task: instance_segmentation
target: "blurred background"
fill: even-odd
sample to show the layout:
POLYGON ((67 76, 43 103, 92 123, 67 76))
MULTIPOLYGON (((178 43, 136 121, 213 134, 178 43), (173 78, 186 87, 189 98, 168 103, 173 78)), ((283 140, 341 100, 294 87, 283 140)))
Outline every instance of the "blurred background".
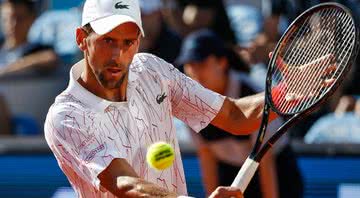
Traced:
MULTIPOLYGON (((23 197, 46 198, 69 198, 76 197, 45 141, 43 134, 43 125, 48 109, 58 94, 67 86, 69 71, 72 65, 83 58, 75 43, 75 29, 80 25, 83 0, 0 0, 0 193, 0 197, 9 198, 23 197)), ((239 97, 259 92, 264 89, 269 52, 273 50, 277 41, 288 26, 301 12, 314 5, 329 1, 321 0, 140 0, 143 24, 146 36, 141 43, 140 51, 152 53, 166 60, 190 77, 198 81, 208 88, 228 96, 239 97), (206 55, 199 58, 199 53, 206 51, 206 55)), ((291 198, 296 197, 303 198, 360 198, 360 63, 358 58, 345 82, 331 99, 318 110, 292 128, 266 157, 245 197, 291 198)), ((196 135, 180 121, 174 118, 178 131, 189 195, 196 197, 204 197, 218 185, 229 185, 249 153, 254 137, 217 136, 218 129, 210 126, 200 133, 196 135)), ((360 2, 356 0, 338 0, 337 2, 347 6, 352 12, 357 23, 360 16, 360 2)), ((272 122, 273 128, 282 123, 280 119, 272 122)), ((269 135, 273 131, 270 126, 269 135)))

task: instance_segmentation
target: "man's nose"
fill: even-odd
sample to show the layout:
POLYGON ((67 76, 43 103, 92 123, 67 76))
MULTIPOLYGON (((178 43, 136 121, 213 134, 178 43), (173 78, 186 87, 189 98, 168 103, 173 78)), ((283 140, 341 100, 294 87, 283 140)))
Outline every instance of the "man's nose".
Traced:
POLYGON ((118 46, 117 46, 113 48, 112 51, 112 59, 116 61, 116 63, 119 63, 120 62, 122 57, 123 57, 124 51, 124 49, 122 47, 118 46))

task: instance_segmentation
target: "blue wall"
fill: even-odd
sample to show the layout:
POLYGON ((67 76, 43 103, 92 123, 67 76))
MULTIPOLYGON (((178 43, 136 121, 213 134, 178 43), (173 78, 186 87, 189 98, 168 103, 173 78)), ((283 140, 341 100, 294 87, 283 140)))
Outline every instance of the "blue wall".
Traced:
POLYGON ((59 186, 70 186, 66 178, 58 167, 56 160, 50 155, 2 155, 0 158, 0 197, 18 198, 22 197, 33 198, 42 198, 51 197, 59 186))
MULTIPOLYGON (((59 187, 69 187, 70 185, 68 181, 60 169, 53 155, 0 155, 0 198, 7 198, 50 198, 59 187)), ((197 197, 204 197, 204 192, 202 186, 198 160, 192 155, 185 155, 183 160, 189 195, 197 197)))
MULTIPOLYGON (((329 157, 324 156, 320 157, 302 157, 298 158, 298 165, 302 175, 304 184, 304 198, 336 198, 338 194, 338 190, 340 185, 345 184, 360 184, 360 156, 348 157, 344 156, 342 157, 329 157)), ((358 194, 353 197, 360 197, 360 195, 358 194)))
MULTIPOLYGON (((66 178, 58 167, 57 162, 51 154, 46 154, 42 155, 0 155, 0 197, 23 198, 23 197, 32 198, 47 198, 52 196, 59 187, 68 187, 70 186, 66 178)), ((337 197, 339 186, 342 184, 356 184, 360 186, 360 156, 348 157, 329 157, 321 156, 319 157, 302 157, 298 158, 298 163, 304 182, 304 198, 333 198, 337 197)), ((185 154, 183 158, 185 172, 189 195, 196 197, 204 197, 204 191, 202 185, 198 159, 193 155, 185 154)))

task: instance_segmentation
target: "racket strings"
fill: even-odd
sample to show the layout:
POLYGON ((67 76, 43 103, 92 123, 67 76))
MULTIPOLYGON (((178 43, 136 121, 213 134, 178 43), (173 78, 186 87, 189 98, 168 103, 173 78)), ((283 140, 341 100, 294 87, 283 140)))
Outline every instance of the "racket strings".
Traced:
MULTIPOLYGON (((340 40, 344 39, 344 46, 339 46, 339 49, 343 49, 342 50, 339 54, 337 51, 336 55, 339 57, 336 59, 340 61, 336 63, 338 64, 335 66, 337 67, 335 71, 330 73, 325 76, 325 79, 334 79, 340 75, 344 68, 345 68, 346 64, 342 64, 345 62, 347 63, 349 59, 351 54, 351 50, 348 49, 352 49, 347 46, 349 42, 350 43, 354 44, 354 39, 352 39, 355 35, 351 33, 355 32, 354 26, 351 25, 352 20, 349 16, 345 22, 343 20, 339 21, 339 24, 344 24, 348 27, 352 27, 350 28, 343 28, 346 30, 345 34, 341 33, 342 35, 346 35, 346 37, 344 38, 336 35, 334 39, 336 44, 343 42, 340 40)), ((314 91, 324 94, 325 94, 329 87, 325 86, 319 86, 317 90, 314 91)), ((308 103, 313 104, 318 98, 313 97, 308 103)), ((346 15, 343 12, 340 17, 337 17, 341 19, 346 19, 346 15)), ((328 64, 332 64, 330 61, 329 63, 325 63, 328 64)), ((333 50, 337 50, 336 48, 333 50)), ((321 97, 321 95, 318 96, 321 97)))
MULTIPOLYGON (((302 106, 296 107, 298 108, 294 110, 297 111, 297 110, 307 106, 313 103, 320 97, 322 96, 318 95, 318 97, 309 98, 312 99, 306 103, 302 103, 302 106)), ((325 88, 327 87, 322 86, 316 87, 318 88, 316 89, 313 88, 317 88, 313 86, 314 87, 310 87, 310 90, 315 90, 315 92, 324 93, 325 93, 327 89, 325 88)), ((307 83, 311 85, 311 84, 315 82, 313 81, 308 81, 307 83)), ((333 78, 335 75, 336 77, 336 73, 333 73, 333 78)), ((341 71, 340 70, 339 68, 341 68, 340 66, 338 69, 337 71, 341 71)), ((332 77, 328 77, 328 78, 332 78, 332 77)), ((327 64, 329 63, 324 63, 327 64)))
MULTIPOLYGON (((340 40, 344 39, 345 42, 343 44, 345 45, 339 47, 338 49, 342 49, 341 51, 336 53, 338 56, 337 60, 338 60, 336 67, 337 65, 337 67, 335 71, 326 76, 326 79, 334 79, 339 76, 343 70, 346 66, 346 64, 350 58, 351 54, 351 47, 348 46, 349 44, 354 45, 354 39, 352 39, 356 36, 353 34, 351 34, 355 32, 354 26, 352 26, 351 22, 352 22, 351 18, 347 18, 350 19, 344 22, 342 21, 341 20, 340 24, 344 24, 348 27, 350 26, 351 28, 345 28, 342 30, 346 30, 345 34, 341 35, 346 35, 344 38, 339 36, 335 37, 335 44, 341 43, 342 41, 340 40)), ((317 91, 322 93, 325 94, 328 88, 325 86, 320 86, 317 91)), ((316 98, 313 98, 309 103, 311 104, 315 102, 316 98)), ((342 18, 346 18, 346 16, 341 16, 340 19, 342 18)), ((345 12, 341 14, 345 15, 345 12)))
MULTIPOLYGON (((303 57, 309 57, 306 53, 309 51, 303 50, 309 48, 311 44, 313 44, 316 39, 318 39, 318 35, 314 36, 308 36, 311 35, 311 29, 308 24, 312 23, 311 22, 312 17, 308 17, 307 22, 303 23, 299 32, 293 39, 293 43, 291 48, 289 49, 293 49, 295 50, 291 50, 287 49, 287 54, 291 54, 292 55, 288 55, 289 64, 292 65, 298 64, 302 64, 306 63, 307 60, 303 59, 303 57)), ((320 25, 319 23, 315 25, 317 26, 321 26, 320 25)), ((316 27, 312 28, 316 29, 316 27)))
MULTIPOLYGON (((284 59, 288 59, 289 65, 294 69, 291 69, 284 74, 283 73, 288 88, 285 92, 291 93, 295 93, 298 95, 306 95, 306 91, 314 89, 315 85, 315 80, 311 74, 315 75, 317 74, 313 71, 317 68, 312 68, 312 70, 308 70, 305 74, 309 80, 302 82, 298 82, 306 79, 303 77, 297 80, 298 75, 305 66, 298 66, 311 61, 310 59, 319 55, 320 47, 316 48, 315 55, 310 56, 303 50, 313 47, 312 45, 320 38, 320 34, 311 34, 310 29, 308 24, 313 17, 308 17, 306 21, 302 25, 297 33, 293 38, 288 48, 286 49, 284 59), (303 90, 300 92, 296 92, 296 90, 303 90)), ((294 103, 288 103, 282 102, 280 108, 281 109, 289 109, 290 106, 294 106, 294 103)), ((287 95, 284 100, 290 100, 297 95, 287 95)), ((314 29, 320 27, 320 23, 319 23, 312 27, 314 29)), ((327 11, 325 16, 330 15, 327 11)), ((314 51, 311 52, 314 54, 314 51)), ((277 75, 280 76, 280 73, 277 75)))
POLYGON ((320 98, 330 89, 331 85, 326 84, 326 80, 336 79, 341 74, 350 58, 352 47, 355 41, 355 29, 353 23, 352 18, 345 13, 335 9, 326 9, 307 18, 286 40, 286 44, 279 49, 279 54, 287 65, 276 67, 272 79, 272 88, 281 82, 285 83, 287 88, 282 90, 280 94, 273 96, 273 101, 278 101, 278 110, 285 113, 295 113, 307 108, 316 102, 320 98), (331 71, 333 68, 336 61, 336 67, 335 71, 331 71))
MULTIPOLYGON (((319 21, 314 27, 315 30, 313 34, 310 34, 311 41, 307 42, 308 45, 304 48, 308 48, 310 53, 305 55, 305 58, 302 64, 310 62, 310 64, 305 64, 304 68, 308 65, 312 68, 303 74, 307 76, 305 82, 298 83, 292 91, 296 92, 296 90, 303 90, 300 94, 306 96, 309 100, 305 101, 301 103, 292 110, 296 112, 302 109, 308 108, 314 101, 321 97, 321 96, 326 90, 322 83, 323 79, 320 75, 326 71, 328 67, 326 66, 333 64, 334 60, 331 52, 334 50, 334 42, 330 43, 325 43, 323 39, 328 35, 333 37, 336 35, 328 29, 333 30, 336 22, 336 17, 331 17, 330 20, 326 20, 325 22, 319 21), (325 30, 322 29, 323 26, 325 30), (319 64, 319 66, 316 65, 319 64)), ((316 18, 316 20, 323 18, 328 19, 335 13, 329 10, 326 10, 321 13, 310 18, 316 18)), ((284 108, 288 109, 291 107, 287 104, 284 108)), ((331 39, 333 41, 335 38, 331 39)), ((329 41, 330 39, 325 39, 329 41)))
MULTIPOLYGON (((305 35, 309 34, 310 30, 309 28, 306 28, 310 20, 310 17, 308 17, 301 26, 296 33, 297 34, 291 34, 288 39, 288 40, 292 41, 291 43, 284 48, 284 53, 283 57, 286 62, 288 62, 287 66, 288 65, 293 65, 299 61, 303 54, 301 53, 299 54, 300 49, 296 46, 298 42, 294 42, 294 41, 298 41, 298 39, 301 35, 305 35)), ((279 72, 275 75, 275 79, 279 79, 282 77, 283 73, 286 73, 290 71, 285 71, 283 72, 279 72)), ((277 95, 275 99, 277 101, 279 101, 279 97, 281 97, 289 90, 282 90, 281 94, 277 95)), ((292 84, 288 84, 292 82, 292 80, 287 80, 288 86, 290 89, 289 91, 293 91, 292 88, 292 84)), ((294 76, 290 74, 289 74, 289 76, 294 76)), ((284 108, 282 105, 280 108, 284 108)), ((311 41, 307 43, 311 43, 311 41)), ((280 104, 284 104, 286 103, 282 103, 280 104)), ((291 70, 294 71, 295 73, 295 70, 291 70)))

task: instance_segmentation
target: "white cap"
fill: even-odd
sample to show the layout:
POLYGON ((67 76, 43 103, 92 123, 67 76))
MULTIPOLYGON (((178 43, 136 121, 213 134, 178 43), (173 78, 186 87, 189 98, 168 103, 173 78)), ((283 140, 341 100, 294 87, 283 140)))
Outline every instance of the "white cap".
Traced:
POLYGON ((86 0, 83 10, 82 19, 82 26, 83 26, 89 23, 94 31, 98 34, 102 35, 107 33, 111 31, 116 27, 124 23, 128 22, 132 22, 136 24, 139 28, 144 37, 144 32, 142 27, 141 14, 139 5, 138 0, 86 0))

